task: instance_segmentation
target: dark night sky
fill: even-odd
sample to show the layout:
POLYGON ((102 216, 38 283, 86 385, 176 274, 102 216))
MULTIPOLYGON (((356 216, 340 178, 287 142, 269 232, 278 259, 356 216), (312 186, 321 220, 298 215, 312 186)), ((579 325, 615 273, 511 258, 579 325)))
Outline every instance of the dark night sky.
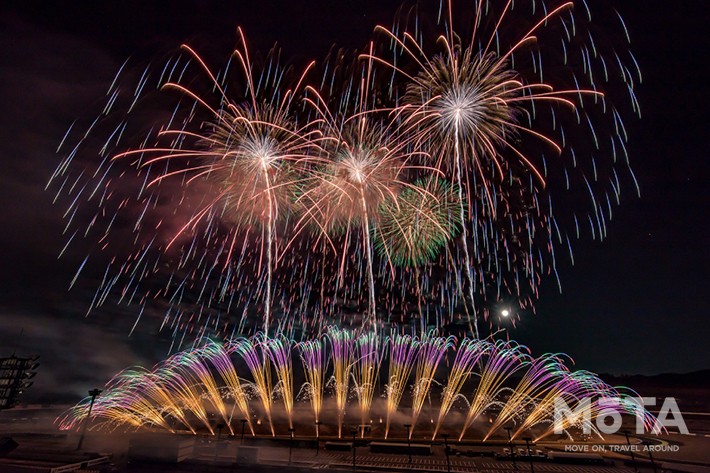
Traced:
MULTIPOLYGON (((360 48, 370 37, 374 24, 391 22, 398 2, 369 1, 241 1, 225 2, 182 0, 174 2, 98 2, 88 10, 71 1, 5 1, 0 8, 0 235, 0 342, 3 354, 18 346, 20 352, 40 353, 45 367, 36 382, 45 391, 83 390, 89 383, 98 383, 129 364, 155 362, 167 349, 148 333, 127 337, 132 317, 122 322, 120 313, 83 317, 90 291, 66 291, 77 262, 55 259, 63 244, 61 213, 43 188, 57 162, 56 148, 68 126, 100 102, 120 64, 129 56, 149 59, 186 41, 223 59, 235 44, 235 26, 243 26, 254 49, 264 50, 279 41, 287 57, 298 61, 322 57, 333 43, 348 48, 360 48), (23 326, 25 335, 16 341, 23 326)), ((663 0, 613 2, 630 28, 633 49, 645 78, 638 92, 644 118, 630 122, 630 154, 641 188, 640 200, 628 192, 608 228, 608 238, 602 243, 585 238, 575 244, 575 266, 561 264, 562 295, 551 279, 544 285, 537 316, 525 316, 511 337, 531 347, 534 353, 561 351, 572 355, 578 368, 599 372, 632 373, 686 372, 710 367, 710 352, 707 348, 710 251, 710 168, 707 145, 710 68, 707 64, 709 11, 705 0, 675 2, 672 8, 663 0)))

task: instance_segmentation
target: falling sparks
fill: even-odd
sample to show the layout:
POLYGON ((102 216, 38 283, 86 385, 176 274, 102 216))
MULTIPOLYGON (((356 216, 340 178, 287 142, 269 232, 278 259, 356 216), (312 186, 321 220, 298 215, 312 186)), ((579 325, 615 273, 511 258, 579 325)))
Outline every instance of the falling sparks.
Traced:
MULTIPOLYGON (((562 288, 557 268, 587 227, 593 238, 603 239, 626 180, 638 187, 629 167, 627 117, 641 112, 633 89, 642 79, 636 60, 627 49, 628 31, 619 16, 619 44, 613 34, 598 35, 585 1, 443 2, 439 12, 421 8, 416 15, 396 19, 391 28, 377 27, 372 41, 358 54, 339 53, 300 68, 283 64, 277 51, 252 56, 241 28, 236 49, 224 65, 211 65, 187 44, 165 61, 138 71, 125 62, 108 90, 98 117, 85 127, 73 123, 57 150, 63 156, 48 184, 66 222, 66 243, 60 257, 86 247, 85 255, 69 283, 72 288, 97 265, 105 265, 88 312, 112 303, 139 307, 133 330, 152 322, 155 307, 164 312, 159 329, 171 333, 173 348, 203 336, 314 334, 334 324, 353 330, 352 341, 366 331, 378 333, 419 323, 418 332, 461 330, 478 340, 483 325, 513 327, 520 316, 534 311, 543 281, 552 279, 562 288), (495 307, 507 304, 510 315, 501 320, 495 307)), ((352 366, 339 366, 335 385, 347 391, 352 366)), ((289 385, 286 371, 276 374, 280 390, 289 385)), ((339 363, 358 355, 352 346, 339 363)))

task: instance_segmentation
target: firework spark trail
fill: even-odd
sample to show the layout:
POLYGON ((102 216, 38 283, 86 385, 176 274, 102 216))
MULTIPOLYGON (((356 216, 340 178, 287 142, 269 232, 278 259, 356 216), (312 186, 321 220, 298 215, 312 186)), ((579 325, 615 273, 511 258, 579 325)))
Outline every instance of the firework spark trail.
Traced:
POLYGON ((505 382, 513 376, 516 372, 529 364, 531 359, 526 348, 521 346, 502 341, 498 341, 490 345, 486 354, 487 358, 480 371, 478 385, 471 401, 465 422, 459 437, 459 442, 463 437, 466 431, 485 410, 495 403, 505 382))
POLYGON ((271 371, 268 354, 266 352, 267 348, 263 346, 264 339, 264 335, 259 335, 253 340, 246 338, 242 338, 230 341, 228 347, 228 351, 239 354, 247 365, 252 375, 255 385, 257 393, 261 401, 262 407, 269 423, 269 427, 273 436, 275 436, 275 432, 272 420, 272 407, 273 403, 271 371))
MULTIPOLYGON (((223 345, 212 341, 200 349, 200 355, 208 359, 218 372, 229 392, 231 398, 239 409, 243 419, 247 421, 248 426, 252 435, 255 434, 249 411, 247 396, 242 386, 234 365, 230 357, 228 352, 223 345)), ((232 417, 231 415, 228 424, 231 430, 232 417)))
POLYGON ((374 332, 360 334, 355 341, 354 346, 355 353, 352 374, 359 406, 360 410, 361 426, 361 438, 365 436, 365 427, 370 421, 370 411, 381 364, 385 352, 380 350, 380 337, 374 332))
MULTIPOLYGON (((454 148, 453 177, 457 186, 460 220, 466 222, 466 214, 472 215, 470 199, 475 194, 470 188, 468 175, 464 177, 462 168, 465 157, 467 166, 475 166, 480 170, 480 149, 494 154, 488 158, 497 162, 497 152, 493 143, 505 142, 505 128, 496 125, 512 123, 512 113, 502 110, 507 104, 508 75, 502 67, 502 74, 490 80, 492 84, 485 83, 490 76, 465 61, 486 65, 484 60, 479 61, 469 48, 460 57, 451 31, 446 47, 445 57, 438 56, 430 61, 426 59, 426 66, 419 62, 424 69, 415 77, 408 76, 413 81, 408 87, 401 110, 414 120, 414 127, 421 127, 418 141, 431 142, 436 137, 440 138, 439 148, 426 153, 439 160, 436 166, 450 166, 448 162, 443 162, 450 147, 454 148), (470 150, 464 154, 462 136, 465 132, 463 139, 470 150), (464 199, 464 188, 468 197, 464 199), (466 78, 466 72, 473 75, 466 78), (486 78, 481 79, 478 74, 486 78)), ((478 339, 478 327, 474 293, 475 281, 472 270, 467 225, 462 225, 462 238, 461 242, 464 258, 463 264, 467 282, 466 286, 468 301, 473 311, 472 330, 478 339)), ((484 185, 491 208, 495 208, 488 188, 484 185)), ((432 148, 431 143, 422 143, 426 147, 432 148)), ((411 52, 401 43, 402 49, 411 52)), ((395 40, 394 33, 387 32, 395 40)), ((405 40, 410 37, 405 34, 405 40)))
MULTIPOLYGON (((160 410, 164 417, 168 416, 178 420, 194 434, 196 429, 191 425, 187 414, 191 411, 192 397, 186 402, 181 395, 176 395, 175 385, 169 383, 170 377, 166 375, 166 371, 171 371, 166 362, 153 371, 143 371, 122 381, 123 387, 129 387, 134 390, 133 401, 141 399, 141 409, 136 409, 140 412, 151 409, 150 404, 154 405, 160 410)), ((112 392, 116 388, 112 383, 108 383, 107 390, 112 392)), ((190 397, 193 391, 187 391, 190 397)), ((135 409, 136 404, 131 407, 135 409)))
POLYGON ((489 431, 484 437, 484 441, 504 425, 526 410, 535 405, 538 399, 552 398, 557 395, 564 395, 569 389, 569 370, 565 365, 560 354, 547 354, 534 360, 529 364, 526 372, 518 384, 512 391, 511 395, 490 427, 489 431))
POLYGON ((230 434, 234 434, 230 421, 231 416, 227 413, 227 409, 222 396, 215 379, 206 363, 208 360, 200 350, 192 350, 185 353, 183 357, 171 359, 174 365, 167 364, 168 368, 180 374, 185 383, 191 383, 201 386, 203 390, 203 394, 210 402, 213 407, 222 419, 223 423, 228 427, 230 434))
POLYGON ((297 344, 302 362, 309 394, 310 401, 316 427, 316 434, 319 435, 319 430, 320 416, 323 405, 323 398, 326 379, 327 357, 324 343, 320 337, 318 339, 301 342, 297 344))
POLYGON ((214 433, 209 418, 209 411, 202 398, 207 398, 212 406, 218 413, 224 422, 228 424, 228 417, 224 403, 214 380, 210 372, 204 364, 198 354, 193 349, 175 355, 167 360, 160 370, 159 375, 169 387, 171 391, 178 392, 182 401, 189 409, 208 429, 210 433, 214 433))
POLYGON ((384 436, 387 438, 389 431, 392 416, 396 413, 403 394, 406 388, 409 377, 416 362, 420 344, 418 338, 407 335, 400 335, 395 333, 389 337, 389 369, 387 381, 385 388, 387 402, 385 431, 384 436))
POLYGON ((452 407, 460 392, 464 384, 473 371, 475 365, 488 350, 490 346, 488 342, 472 339, 464 338, 456 348, 456 355, 443 391, 442 396, 441 405, 432 438, 434 440, 441 426, 442 422, 452 407))
POLYGON ((271 338, 266 339, 262 342, 265 350, 272 362, 277 374, 278 382, 278 387, 281 394, 288 419, 289 424, 289 428, 293 429, 293 409, 294 403, 293 371, 291 351, 292 353, 292 342, 282 334, 278 339, 271 338))
POLYGON ((333 367, 333 376, 337 414, 338 424, 338 437, 342 437, 342 429, 349 387, 350 374, 353 366, 354 348, 354 344, 351 332, 343 329, 339 329, 331 326, 328 330, 327 335, 330 345, 330 351, 333 367))
MULTIPOLYGON (((370 330, 379 330, 375 277, 377 266, 373 249, 383 205, 388 202, 396 207, 399 190, 408 189, 425 192, 410 181, 410 175, 420 172, 436 173, 435 168, 412 163, 421 152, 411 148, 408 138, 389 114, 390 110, 377 108, 374 104, 379 98, 370 61, 356 66, 356 73, 343 95, 327 99, 315 88, 306 88, 310 95, 306 100, 321 121, 325 158, 321 164, 310 168, 312 183, 299 199, 301 206, 307 208, 306 215, 313 223, 312 227, 326 239, 341 261, 337 270, 339 285, 344 284, 346 261, 351 241, 363 244, 358 250, 364 255, 365 277, 368 290, 368 320, 362 322, 371 325, 370 330), (341 236, 342 249, 336 248, 333 236, 341 236)), ((388 249, 381 246, 382 265, 392 264, 388 249)))
MULTIPOLYGON (((377 218, 380 204, 397 194, 398 188, 404 183, 403 174, 407 167, 408 154, 403 150, 404 143, 395 141, 385 125, 374 122, 368 117, 363 116, 354 121, 340 117, 341 122, 329 123, 324 135, 331 136, 337 145, 329 150, 329 158, 320 166, 312 171, 312 186, 298 199, 301 206, 309 209, 306 214, 310 221, 316 220, 316 226, 326 233, 324 238, 329 238, 327 233, 345 233, 344 246, 340 251, 342 260, 339 277, 344 280, 343 269, 352 227, 360 227, 363 239, 368 289, 368 320, 364 320, 377 331, 378 327, 376 312, 377 306, 374 274, 375 270, 372 250, 371 225, 377 218)), ((318 109, 324 118, 332 117, 329 113, 318 109)))
MULTIPOLYGON (((468 246, 468 239, 467 235, 466 224, 464 223, 461 228, 462 230, 462 244, 464 255, 464 267, 468 282, 468 295, 471 308, 474 313, 473 326, 473 334, 476 339, 480 338, 479 336, 478 323, 476 315, 475 299, 473 294, 474 288, 474 281, 472 271, 471 261, 468 246)), ((457 114, 457 118, 455 124, 455 129, 454 133, 455 139, 455 156, 456 178, 458 190, 458 196, 460 205, 459 212, 461 221, 465 223, 465 209, 463 197, 463 185, 461 173, 460 153, 459 142, 459 119, 457 114)))
MULTIPOLYGON (((188 411, 197 418, 210 433, 214 433, 209 421, 209 417, 206 406, 202 401, 202 394, 199 390, 198 385, 194 384, 189 380, 182 378, 179 373, 174 372, 170 367, 167 366, 160 369, 156 374, 164 385, 167 392, 177 399, 183 410, 188 411)), ((133 411, 137 409, 138 403, 130 407, 133 411)), ((143 402, 141 404, 149 410, 148 404, 143 402)), ((137 410, 142 413, 146 411, 142 409, 137 410)))
MULTIPOLYGON (((182 424, 192 433, 196 433, 194 428, 189 422, 184 407, 185 404, 175 398, 170 386, 164 384, 164 380, 157 372, 149 372, 143 370, 135 373, 122 383, 134 390, 131 399, 136 401, 130 408, 140 413, 143 417, 145 412, 151 412, 152 408, 150 405, 157 406, 163 417, 171 417, 178 420, 182 424), (140 402, 140 408, 137 407, 140 402)), ((107 386, 109 390, 115 390, 115 386, 110 382, 107 386)), ((158 417, 152 417, 154 420, 158 417)), ((115 397, 120 398, 117 394, 115 397)))
POLYGON ((537 436, 535 442, 557 432, 566 432, 571 439, 570 431, 573 427, 583 431, 588 430, 603 439, 593 420, 613 412, 623 414, 630 414, 637 419, 641 419, 646 431, 658 433, 662 430, 659 422, 643 408, 638 394, 625 388, 616 388, 609 385, 592 373, 582 370, 565 374, 564 381, 560 382, 563 388, 551 390, 544 398, 537 400, 533 408, 524 418, 511 438, 516 438, 537 425, 549 423, 549 427, 537 436), (554 415, 557 402, 564 402, 570 409, 569 415, 554 415), (619 389, 625 389, 631 393, 622 393, 619 389))
MULTIPOLYGON (((596 417, 605 407, 602 401, 605 397, 619 399, 619 393, 610 386, 602 382, 591 373, 580 371, 576 372, 564 373, 562 375, 543 398, 534 400, 532 407, 522 421, 512 436, 513 439, 522 434, 526 430, 539 423, 547 422, 553 417, 552 429, 557 428, 566 431, 574 426, 583 430, 587 428, 601 436, 594 425, 586 422, 586 414, 590 420, 596 417), (568 418, 561 416, 559 420, 553 415, 555 407, 557 401, 561 401, 572 408, 573 415, 568 418)), ((547 436, 544 432, 541 437, 547 436)))
MULTIPOLYGON (((143 425, 152 425, 164 428, 171 432, 175 432, 166 420, 166 413, 183 423, 184 426, 194 434, 194 429, 185 418, 185 412, 176 405, 175 398, 160 387, 156 396, 156 390, 151 389, 145 390, 146 380, 153 373, 140 369, 138 370, 126 370, 120 373, 107 383, 108 392, 96 400, 92 410, 92 415, 99 419, 104 419, 101 424, 112 425, 116 428, 123 424, 127 424, 135 428, 139 428, 143 425), (166 404, 160 404, 164 399, 166 404)), ((87 415, 91 400, 88 396, 58 420, 60 429, 69 429, 78 428, 87 415)))
MULTIPOLYGON (((187 211, 191 216, 166 238, 161 228, 168 215, 156 215, 155 234, 121 265, 116 276, 107 284, 106 276, 94 299, 98 306, 104 303, 108 293, 122 275, 129 278, 121 293, 122 297, 137 292, 139 284, 160 266, 160 256, 169 257, 171 248, 179 249, 180 259, 172 276, 192 269, 192 276, 184 279, 175 294, 184 294, 185 289, 195 285, 203 285, 199 299, 209 292, 209 275, 218 273, 221 287, 219 302, 223 302, 228 288, 241 291, 239 286, 244 282, 239 271, 242 261, 254 266, 262 278, 244 287, 264 296, 264 332, 268 333, 274 299, 274 266, 278 259, 277 225, 282 225, 290 211, 294 191, 303 177, 293 172, 318 146, 308 125, 299 125, 293 117, 291 106, 311 63, 293 88, 288 88, 284 76, 273 58, 269 59, 259 78, 255 81, 259 68, 251 63, 243 34, 239 31, 242 48, 235 51, 234 56, 244 82, 244 96, 226 94, 226 69, 221 82, 195 51, 183 44, 182 51, 187 57, 186 65, 197 64, 200 78, 212 83, 211 91, 201 94, 194 82, 186 80, 183 76, 162 75, 157 88, 172 91, 181 98, 169 120, 151 128, 143 142, 138 147, 110 155, 104 147, 101 152, 104 162, 109 163, 108 169, 95 171, 104 179, 111 166, 127 166, 142 183, 136 200, 143 209, 134 227, 136 245, 140 245, 143 234, 149 231, 146 213, 149 209, 170 209, 175 217, 182 218, 187 211), (245 243, 250 239, 260 244, 257 253, 245 243), (159 254, 157 261, 150 261, 154 252, 159 254), (202 278, 194 279, 201 272, 202 278)), ((135 196, 127 195, 116 208, 102 241, 120 212, 130 212, 129 201, 135 196)), ((105 217, 113 192, 109 192, 86 232, 100 215, 105 217)), ((106 274, 115 269, 113 259, 106 274)), ((144 298, 155 296, 148 291, 144 298)), ((105 190, 110 191, 108 179, 105 190)))
POLYGON ((415 378, 413 386, 412 415, 410 439, 413 433, 424 404, 430 393, 431 386, 435 376, 437 368, 449 349, 455 347, 455 337, 451 336, 447 337, 436 336, 431 332, 422 336, 416 365, 415 378))
MULTIPOLYGON (((258 110, 231 107, 230 112, 222 112, 223 118, 209 138, 212 152, 216 152, 219 157, 207 168, 214 178, 226 191, 222 199, 229 215, 233 215, 238 228, 234 230, 229 253, 234 252, 234 242, 238 229, 248 233, 253 224, 261 225, 266 234, 266 273, 264 331, 268 334, 272 301, 273 269, 274 263, 278 258, 273 254, 275 249, 275 228, 279 216, 288 212, 297 188, 304 180, 291 168, 308 158, 309 149, 316 146, 309 138, 309 134, 300 132, 283 109, 265 105, 258 110), (228 123, 227 129, 222 123, 228 123)), ((225 265, 230 263, 228 256, 225 265)))
MULTIPOLYGON (((164 425, 163 417, 159 413, 154 420, 152 415, 141 416, 132 410, 130 402, 123 401, 125 408, 118 402, 114 402, 114 397, 122 397, 123 393, 117 389, 108 396, 95 402, 92 412, 96 425, 96 428, 107 427, 114 423, 118 425, 122 424, 130 426, 134 428, 140 428, 141 424, 148 425, 164 425)), ((91 399, 88 397, 69 409, 61 416, 56 421, 61 430, 69 430, 78 429, 86 419, 91 399)), ((169 426, 165 425, 166 430, 172 432, 169 426)))

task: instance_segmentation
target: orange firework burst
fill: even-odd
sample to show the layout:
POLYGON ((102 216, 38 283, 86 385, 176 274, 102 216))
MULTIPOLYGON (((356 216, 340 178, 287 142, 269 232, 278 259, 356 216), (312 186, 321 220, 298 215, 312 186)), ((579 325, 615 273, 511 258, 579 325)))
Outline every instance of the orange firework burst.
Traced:
MULTIPOLYGON (((376 54, 363 54, 363 58, 383 64, 405 79, 404 92, 396 107, 414 147, 431 160, 433 166, 452 179, 458 189, 459 217, 463 223, 461 243, 463 272, 466 276, 465 299, 473 310, 472 329, 477 336, 478 330, 474 291, 477 284, 475 273, 487 257, 491 237, 479 234, 481 226, 496 226, 500 214, 511 221, 526 217, 525 213, 513 218, 509 202, 518 202, 521 194, 515 187, 526 187, 529 202, 521 207, 536 205, 536 194, 546 186, 544 173, 518 145, 520 135, 528 135, 538 140, 559 155, 563 149, 554 139, 526 124, 520 119, 533 116, 535 104, 543 103, 575 110, 585 95, 600 98, 603 94, 595 90, 578 87, 559 88, 540 79, 524 77, 514 66, 514 54, 535 43, 539 31, 573 7, 574 2, 567 2, 545 12, 532 27, 517 36, 507 49, 500 45, 500 26, 513 7, 509 0, 500 12, 492 32, 488 35, 483 33, 483 18, 488 8, 483 0, 477 0, 471 35, 454 33, 454 16, 452 2, 446 2, 444 32, 440 34, 433 52, 428 53, 416 30, 412 33, 406 30, 400 34, 382 27, 377 27, 393 44, 394 60, 387 60, 376 54)), ((529 263, 525 262, 527 272, 534 274, 529 263)))
POLYGON ((149 182, 149 187, 171 177, 183 174, 188 176, 187 185, 203 177, 216 184, 216 195, 209 199, 171 239, 168 248, 184 233, 195 230, 200 222, 218 219, 222 222, 232 222, 225 266, 229 265, 239 236, 259 228, 261 235, 261 250, 266 253, 264 264, 259 266, 265 268, 264 295, 264 332, 269 330, 272 301, 273 279, 273 267, 278 252, 276 225, 294 201, 296 188, 301 178, 296 169, 317 145, 312 138, 315 131, 308 132, 309 125, 299 128, 293 118, 290 110, 296 91, 300 88, 309 66, 292 89, 278 83, 270 94, 255 86, 250 59, 243 34, 239 29, 243 50, 236 50, 234 54, 244 74, 247 99, 241 102, 232 100, 199 55, 187 46, 182 46, 201 66, 219 93, 217 106, 210 105, 207 100, 180 83, 168 81, 161 87, 176 90, 208 112, 211 119, 197 124, 194 130, 183 125, 180 129, 167 127, 158 134, 158 138, 170 140, 170 146, 143 148, 115 155, 114 159, 143 154, 150 156, 139 167, 151 166, 163 162, 167 163, 163 172, 149 182), (182 161, 177 170, 171 170, 169 165, 178 160, 182 161))
POLYGON ((628 170, 627 133, 618 104, 627 92, 634 112, 639 112, 633 88, 641 73, 626 66, 634 57, 597 37, 586 0, 530 0, 497 2, 470 0, 472 7, 455 15, 452 1, 442 2, 438 16, 423 3, 389 30, 378 26, 379 36, 361 54, 336 51, 323 62, 317 82, 312 80, 313 61, 300 74, 282 66, 275 50, 252 61, 241 30, 237 49, 222 68, 212 68, 189 46, 126 86, 124 69, 109 88, 106 106, 60 163, 51 179, 69 202, 65 212, 67 241, 59 256, 83 238, 95 240, 71 282, 99 259, 107 267, 88 310, 113 302, 140 305, 134 329, 144 312, 167 308, 160 329, 170 329, 177 345, 189 334, 318 330, 336 321, 380 328, 397 318, 409 324, 418 309, 422 333, 468 320, 471 334, 477 337, 481 317, 493 324, 513 321, 487 317, 502 303, 517 315, 534 310, 543 280, 556 277, 560 246, 572 259, 572 241, 588 223, 593 238, 604 238, 613 207, 619 204, 624 170, 628 170), (98 162, 74 158, 97 144, 88 139, 106 130, 108 136, 98 136, 98 162), (587 208, 577 209, 578 195, 564 194, 580 184, 587 208), (552 205, 560 200, 564 214, 559 222, 552 205), (132 111, 156 96, 143 115, 132 111), (125 145, 139 131, 142 140, 125 145))

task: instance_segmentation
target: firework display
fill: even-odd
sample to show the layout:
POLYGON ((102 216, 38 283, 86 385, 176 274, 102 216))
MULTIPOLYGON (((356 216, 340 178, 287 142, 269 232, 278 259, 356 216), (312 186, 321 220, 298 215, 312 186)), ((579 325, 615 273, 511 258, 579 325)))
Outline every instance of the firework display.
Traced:
POLYGON ((170 337, 170 357, 151 369, 131 368, 111 378, 100 397, 78 403, 58 419, 60 429, 163 430, 175 433, 234 435, 237 422, 253 436, 304 433, 342 438, 348 431, 363 438, 400 438, 406 425, 408 438, 499 439, 506 429, 510 439, 601 434, 595 423, 610 413, 636 416, 648 431, 658 432, 659 422, 640 405, 634 391, 610 386, 593 373, 569 368, 571 358, 554 352, 535 357, 528 348, 510 340, 509 332, 523 315, 533 313, 544 281, 559 280, 557 268, 563 258, 573 263, 572 242, 588 229, 593 239, 604 239, 613 208, 621 203, 621 184, 636 183, 626 150, 628 138, 624 120, 641 113, 633 89, 642 80, 620 15, 607 15, 607 22, 618 22, 620 39, 598 32, 586 0, 445 0, 403 5, 391 26, 375 26, 371 41, 360 51, 333 50, 321 60, 289 66, 275 47, 265 55, 251 50, 240 27, 237 47, 226 62, 217 64, 188 45, 137 74, 125 63, 108 90, 105 108, 85 130, 70 128, 59 147, 64 156, 47 185, 64 208, 66 244, 60 253, 84 254, 70 287, 87 271, 97 280, 88 312, 126 303, 137 315, 132 331, 144 324, 170 337), (560 401, 574 414, 556 416, 560 401))
POLYGON ((263 338, 251 340, 246 338, 230 341, 228 344, 230 352, 238 353, 242 358, 246 364, 251 374, 253 382, 251 386, 260 400, 264 415, 268 423, 271 433, 275 434, 274 427, 271 416, 273 400, 272 385, 272 377, 268 354, 268 347, 263 342, 263 338))
MULTIPOLYGON (((444 27, 429 36, 436 44, 428 40, 417 22, 411 30, 407 25, 391 29, 377 27, 393 44, 391 60, 384 55, 365 55, 389 67, 406 80, 398 107, 415 147, 423 150, 432 165, 456 184, 461 228, 461 260, 458 264, 466 280, 458 286, 469 306, 473 333, 478 336, 477 292, 486 292, 486 272, 494 273, 498 298, 504 285, 518 298, 524 297, 521 286, 528 284, 533 293, 537 290, 539 274, 555 269, 552 233, 559 232, 550 204, 546 210, 540 198, 548 186, 549 174, 544 156, 548 153, 562 157, 565 135, 561 128, 559 138, 540 122, 547 113, 539 109, 546 103, 554 131, 566 107, 572 109, 578 123, 585 117, 598 150, 598 137, 585 106, 586 97, 606 110, 605 93, 597 88, 592 61, 603 64, 606 83, 609 79, 607 62, 599 54, 592 35, 587 33, 591 44, 582 46, 583 70, 588 76, 589 86, 582 86, 577 73, 572 70, 569 82, 545 80, 543 65, 549 62, 541 46, 551 24, 565 18, 572 19, 561 39, 565 67, 575 62, 572 58, 577 26, 573 10, 585 9, 589 21, 592 17, 585 2, 547 3, 534 1, 521 16, 535 18, 530 25, 511 33, 503 26, 520 12, 520 3, 509 1, 499 11, 488 0, 477 0, 473 20, 466 30, 457 32, 452 1, 442 11, 444 27), (536 233, 546 235, 551 261, 534 257, 536 233), (521 145, 527 137, 540 142, 532 146, 543 160, 534 159, 521 145), (535 74, 524 74, 524 55, 530 59, 535 74), (490 22, 485 19, 493 11, 493 31, 486 31, 490 22), (540 145, 549 150, 540 152, 540 145)), ((620 64, 625 82, 628 71, 620 64)), ((596 211, 597 223, 605 218, 596 211)), ((594 164, 594 181, 599 178, 594 164)), ((564 170, 567 185, 570 178, 564 170)), ((617 137, 611 137, 613 147, 617 137)))
MULTIPOLYGON (((376 355, 381 336, 393 327, 417 323, 421 346, 404 340, 407 353, 390 353, 389 412, 397 409, 405 378, 415 369, 426 393, 448 341, 425 341, 425 332, 453 326, 479 340, 482 320, 492 329, 498 322, 490 313, 501 302, 513 307, 513 315, 533 310, 543 280, 556 278, 561 249, 572 257, 571 242, 587 226, 594 238, 603 238, 624 181, 634 181, 626 151, 626 109, 640 113, 633 88, 641 79, 634 57, 620 44, 629 42, 619 16, 620 43, 597 33, 586 1, 460 1, 406 8, 390 28, 377 27, 372 41, 359 54, 338 53, 300 68, 284 65, 276 49, 265 55, 252 53, 240 28, 237 47, 227 62, 216 67, 186 44, 176 54, 134 77, 125 65, 108 90, 105 108, 86 130, 71 129, 59 147, 64 156, 48 184, 66 208, 66 250, 89 248, 71 284, 90 266, 102 274, 89 310, 116 303, 136 307, 135 329, 144 313, 161 313, 160 329, 172 333, 175 347, 200 336, 233 338, 239 334, 318 334, 334 323, 355 327, 375 338, 343 340, 329 332, 331 358, 338 409, 344 410, 352 374, 360 401, 362 421, 367 420, 382 354, 376 355), (576 205, 558 216, 552 205, 563 199, 576 205), (579 188, 589 205, 577 205, 579 188)), ((245 354, 267 421, 273 404, 271 367, 290 423, 294 401, 290 338, 275 337, 264 343, 235 338, 227 352, 245 354)), ((498 376, 481 388, 481 400, 495 393, 506 372, 528 367, 525 355, 468 342, 459 347, 440 415, 443 419, 480 356, 493 356, 498 376)), ((299 345, 312 397, 320 397, 325 361, 318 345, 299 345)), ((219 372, 241 412, 245 394, 228 366, 219 372)), ((471 405, 467 421, 476 421, 486 403, 471 405)), ((418 393, 411 413, 416 422, 424 397, 418 393)), ((321 402, 311 404, 317 417, 321 402)))
MULTIPOLYGON (((451 336, 447 338, 439 337, 432 333, 422 336, 415 376, 415 381, 412 387, 412 418, 411 425, 415 427, 431 389, 432 382, 434 382, 436 372, 439 365, 449 349, 451 349, 454 345, 455 338, 451 336)), ((410 437, 414 433, 413 427, 410 431, 410 437)))
MULTIPOLYGON (((107 383, 105 393, 96 400, 92 413, 92 427, 111 430, 164 429, 173 432, 214 433, 215 423, 224 423, 234 435, 233 425, 241 420, 233 415, 236 406, 257 435, 283 435, 295 426, 310 432, 315 428, 329 429, 333 435, 341 436, 344 419, 351 425, 365 423, 373 426, 371 435, 388 437, 393 414, 410 410, 400 403, 405 398, 416 414, 412 425, 420 431, 427 429, 434 439, 441 432, 462 428, 460 436, 488 440, 504 425, 515 422, 513 438, 532 433, 538 439, 552 435, 557 427, 570 437, 588 427, 598 434, 592 422, 610 412, 640 416, 648 431, 658 426, 656 419, 645 411, 633 392, 611 386, 587 371, 570 371, 563 355, 549 354, 533 359, 525 347, 512 343, 464 339, 458 342, 431 334, 421 341, 415 336, 393 336, 373 343, 374 332, 354 343, 361 357, 347 362, 360 368, 346 368, 354 377, 353 387, 342 396, 342 385, 331 383, 332 389, 320 391, 314 386, 327 376, 334 378, 340 375, 336 364, 327 374, 323 364, 325 351, 342 351, 344 340, 352 336, 332 329, 326 349, 323 339, 305 342, 297 348, 284 340, 260 336, 248 341, 227 342, 222 349, 216 342, 177 354, 150 370, 130 370, 122 372, 107 383), (278 374, 292 365, 291 358, 300 351, 304 364, 304 378, 311 387, 305 391, 310 399, 294 403, 294 384, 283 380, 300 378, 301 373, 278 374), (377 343, 386 344, 390 359, 383 392, 377 393, 378 375, 369 375, 377 370, 377 343), (274 363, 274 371, 282 384, 267 393, 264 379, 271 379, 271 368, 263 363, 253 370, 254 359, 264 360, 265 353, 277 353, 285 359, 274 363), (271 422, 275 405, 271 402, 277 395, 284 399, 283 412, 290 422, 277 432, 271 422), (432 388, 439 360, 453 357, 453 365, 448 377, 440 377, 442 389, 432 388), (553 415, 555 398, 562 399, 573 408, 574 415, 558 419, 553 415), (430 399, 426 411, 439 418, 435 425, 417 419, 426 398, 430 399), (364 415, 374 413, 387 416, 387 424, 376 430, 376 424, 364 415), (241 372, 245 377, 232 378, 230 386, 224 374, 241 372), (385 402, 371 404, 372 396, 379 394, 385 398, 385 402), (460 410, 462 415, 441 423, 453 411, 460 410), (263 418, 269 421, 269 426, 257 428, 263 418), (240 397, 234 395, 234 386, 239 386, 240 397), (486 422, 475 422, 479 416, 486 416, 486 422), (411 368, 418 359, 419 369, 411 368), (243 399, 248 407, 242 410, 243 399)), ((58 421, 61 429, 72 429, 80 426, 86 417, 90 401, 86 399, 67 411, 58 421)))
POLYGON ((397 334, 391 337, 389 357, 389 368, 386 387, 385 388, 387 404, 386 413, 387 411, 384 437, 387 438, 390 429, 392 415, 397 412, 399 405, 407 385, 407 383, 416 360, 419 347, 419 341, 408 335, 399 335, 397 334))
MULTIPOLYGON (((379 374, 381 359, 384 353, 380 348, 380 340, 373 332, 361 334, 355 342, 357 357, 354 363, 353 370, 354 388, 356 393, 361 414, 361 426, 367 425, 370 420, 369 416, 379 374)), ((365 434, 364 429, 360 428, 362 437, 365 434)))
POLYGON ((277 387, 283 401, 288 420, 289 427, 293 428, 293 409, 294 403, 293 380, 293 373, 291 351, 292 353, 292 345, 290 340, 283 336, 278 339, 265 339, 263 343, 272 362, 277 375, 278 383, 277 387))
POLYGON ((306 395, 310 401, 317 430, 320 420, 320 416, 323 406, 323 401, 324 389, 326 381, 325 377, 327 362, 324 345, 321 339, 317 339, 299 343, 298 345, 300 352, 306 381, 303 386, 307 389, 306 395))
POLYGON ((448 374, 448 378, 443 390, 438 417, 434 429, 434 436, 435 438, 443 422, 459 396, 462 388, 473 371, 475 364, 484 354, 488 346, 485 342, 473 339, 464 339, 457 347, 456 354, 448 374))

